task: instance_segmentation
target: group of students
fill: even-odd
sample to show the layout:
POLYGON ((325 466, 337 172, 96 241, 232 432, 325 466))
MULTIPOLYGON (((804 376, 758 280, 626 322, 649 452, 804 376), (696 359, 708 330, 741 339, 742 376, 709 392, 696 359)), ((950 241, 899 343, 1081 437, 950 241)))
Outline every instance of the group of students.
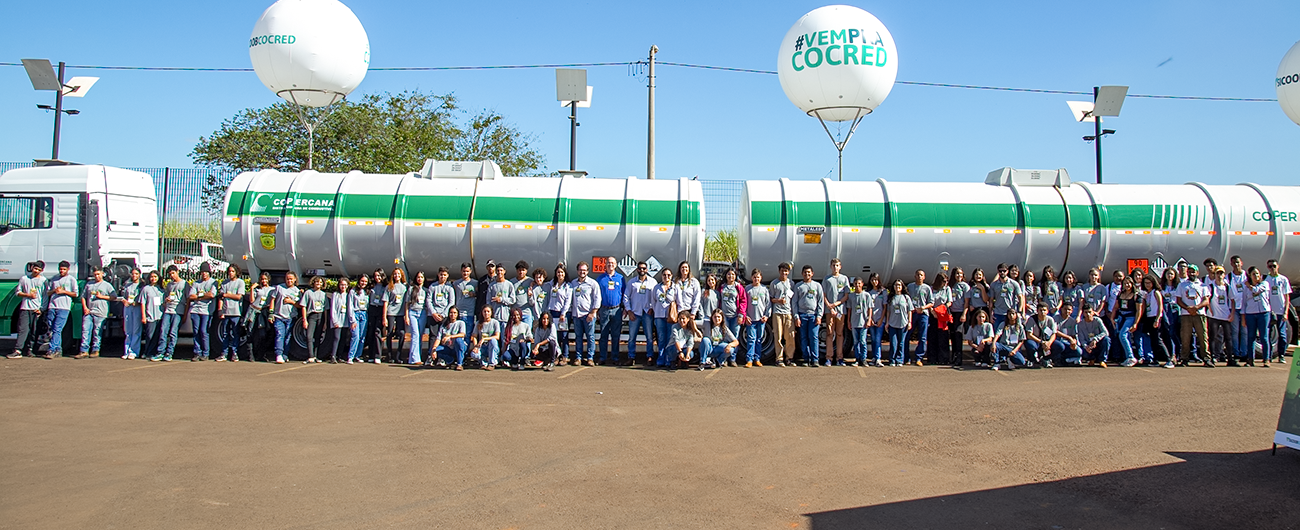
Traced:
POLYGON ((814 267, 804 265, 795 281, 790 263, 779 265, 776 279, 764 284, 762 270, 751 270, 746 284, 736 268, 696 278, 687 262, 652 275, 643 261, 625 278, 613 257, 604 259, 605 272, 594 278, 586 261, 578 264, 572 281, 563 263, 550 273, 520 260, 511 279, 506 268, 489 260, 487 274, 475 280, 470 263, 462 264, 457 280, 443 267, 430 282, 422 270, 409 280, 402 268, 332 281, 312 276, 303 289, 292 271, 275 287, 265 271, 249 288, 233 264, 219 284, 205 264, 197 281, 182 280, 176 267, 167 269, 168 283, 153 271, 143 281, 137 269, 119 294, 96 269, 81 293, 62 262, 59 276, 41 281, 43 262, 32 263, 17 288, 20 298, 19 341, 11 357, 34 354, 36 324, 42 314, 51 339, 46 358, 61 355, 60 336, 73 298, 81 297, 84 314, 80 357, 97 356, 109 301, 122 302, 126 340, 123 357, 171 361, 181 321, 188 317, 195 335, 193 360, 239 361, 240 351, 287 363, 295 325, 305 339, 307 362, 385 362, 463 369, 468 365, 485 369, 636 363, 640 346, 646 366, 667 368, 760 367, 766 333, 773 333, 776 366, 844 366, 846 349, 859 366, 962 364, 967 355, 978 366, 988 368, 1078 365, 1205 365, 1284 361, 1291 288, 1270 259, 1267 276, 1233 256, 1230 272, 1206 259, 1204 282, 1197 266, 1181 262, 1158 275, 1114 271, 1111 285, 1102 284, 1100 271, 1092 268, 1083 282, 1066 270, 1059 279, 1051 266, 1021 274, 1016 265, 999 265, 991 282, 978 267, 968 281, 961 267, 926 282, 926 271, 917 270, 913 281, 884 283, 877 273, 849 280, 835 258, 821 283, 814 280, 814 267), (627 352, 619 352, 626 322, 627 352), (885 341, 891 343, 889 358, 881 358, 885 341))

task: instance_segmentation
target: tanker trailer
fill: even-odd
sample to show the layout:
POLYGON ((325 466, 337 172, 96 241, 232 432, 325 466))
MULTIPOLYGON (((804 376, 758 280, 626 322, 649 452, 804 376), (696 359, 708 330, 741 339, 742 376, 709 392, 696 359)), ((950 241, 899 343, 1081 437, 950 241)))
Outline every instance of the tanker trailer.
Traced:
POLYGON ((561 261, 571 268, 596 256, 616 255, 621 261, 652 260, 672 268, 683 259, 698 266, 702 259, 705 237, 703 191, 698 181, 625 179, 504 177, 494 162, 430 161, 418 172, 405 174, 323 173, 312 171, 286 173, 270 170, 240 173, 232 182, 226 194, 222 233, 229 258, 254 274, 261 271, 353 276, 396 266, 429 274, 444 265, 458 278, 460 263, 483 264, 490 258, 511 266, 518 259, 549 270, 561 261))
POLYGON ((991 274, 999 262, 1036 270, 1048 265, 1080 274, 1095 266, 1107 271, 1145 265, 1158 271, 1182 258, 1197 264, 1210 257, 1225 265, 1229 256, 1240 255, 1247 265, 1263 267, 1267 258, 1279 259, 1282 274, 1294 278, 1300 275, 1300 249, 1286 250, 1300 244, 1300 226, 1295 211, 1300 202, 1300 187, 1286 186, 1181 184, 1177 185, 1090 184, 1070 181, 1065 169, 1036 171, 1005 168, 990 173, 984 183, 948 183, 803 181, 747 181, 743 187, 738 248, 744 265, 774 272, 780 262, 813 266, 820 277, 832 256, 841 258, 846 275, 878 273, 888 281, 899 278, 910 282, 917 268, 932 273, 961 266, 968 274, 978 266, 991 274))

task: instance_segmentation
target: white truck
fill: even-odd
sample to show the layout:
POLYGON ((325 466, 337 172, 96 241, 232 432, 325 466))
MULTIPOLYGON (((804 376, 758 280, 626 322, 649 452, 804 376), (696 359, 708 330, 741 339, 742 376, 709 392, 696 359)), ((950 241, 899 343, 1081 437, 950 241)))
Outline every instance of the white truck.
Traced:
MULTIPOLYGON (((108 278, 117 286, 128 278, 131 268, 137 266, 146 272, 156 269, 159 243, 157 201, 152 178, 145 173, 100 165, 61 164, 11 170, 0 175, 0 335, 15 334, 19 298, 15 295, 18 278, 27 273, 27 263, 39 260, 45 261, 44 277, 57 276, 58 263, 65 260, 71 263, 70 273, 82 284, 90 277, 92 265, 104 267, 108 278)), ((80 310, 73 310, 65 332, 76 338, 80 336, 80 310)))

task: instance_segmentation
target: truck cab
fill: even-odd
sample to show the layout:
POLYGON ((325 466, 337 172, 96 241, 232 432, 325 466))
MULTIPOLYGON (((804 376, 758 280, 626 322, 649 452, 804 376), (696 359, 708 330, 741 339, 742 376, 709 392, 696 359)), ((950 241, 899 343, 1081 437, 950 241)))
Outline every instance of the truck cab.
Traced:
MULTIPOLYGON (((152 178, 144 173, 100 165, 61 164, 11 170, 0 175, 0 335, 14 334, 19 298, 14 294, 18 279, 27 273, 26 264, 38 260, 46 261, 45 278, 57 275, 57 264, 65 259, 71 263, 70 273, 81 283, 90 277, 92 265, 104 267, 108 279, 118 286, 127 279, 133 266, 147 272, 156 269, 158 246, 158 215, 152 178)), ((72 311, 69 326, 76 337, 81 328, 72 319, 80 320, 80 311, 72 311)))

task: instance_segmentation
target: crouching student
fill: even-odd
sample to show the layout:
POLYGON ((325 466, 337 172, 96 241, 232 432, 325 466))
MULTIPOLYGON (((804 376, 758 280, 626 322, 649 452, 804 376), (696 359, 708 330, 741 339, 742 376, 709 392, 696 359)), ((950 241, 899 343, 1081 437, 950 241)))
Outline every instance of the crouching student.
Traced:
POLYGON ((1110 339, 1109 334, 1100 319, 1096 318, 1096 311, 1091 305, 1085 304, 1083 308, 1083 320, 1078 322, 1076 329, 1077 333, 1075 337, 1079 343, 1083 358, 1088 359, 1089 366, 1099 366, 1106 369, 1106 361, 1110 348, 1110 339))
MULTIPOLYGON (((688 364, 693 357, 695 344, 702 336, 695 323, 693 316, 689 312, 679 312, 677 323, 673 325, 664 348, 660 352, 658 362, 659 366, 676 369, 688 364)), ((703 366, 703 349, 701 355, 701 371, 703 366)), ((722 313, 720 309, 716 311, 719 317, 722 318, 722 313)))
POLYGON ((530 359, 533 351, 533 330, 529 323, 524 321, 522 311, 517 307, 512 307, 510 311, 510 318, 507 332, 508 342, 504 355, 506 364, 517 371, 524 370, 527 363, 530 359))
POLYGON ((712 314, 701 337, 700 364, 701 369, 707 366, 721 368, 724 362, 739 345, 739 342, 725 322, 724 314, 721 309, 714 309, 712 314))
POLYGON ((977 368, 991 365, 984 361, 993 357, 994 340, 996 336, 993 326, 988 320, 988 315, 984 308, 978 308, 973 311, 973 316, 966 334, 967 343, 970 347, 977 368))
POLYGON ((491 305, 484 305, 482 309, 471 340, 472 344, 469 352, 470 356, 481 363, 482 369, 489 371, 494 370, 498 362, 499 342, 502 334, 501 323, 493 317, 493 311, 491 305))
POLYGON ((540 312, 534 322, 531 358, 542 362, 544 371, 552 371, 560 350, 559 345, 560 338, 549 312, 540 312))
POLYGON ((1025 347, 1028 359, 1032 362, 1041 364, 1045 368, 1053 368, 1052 354, 1054 345, 1057 340, 1058 325, 1050 315, 1050 309, 1046 303, 1041 302, 1037 304, 1035 316, 1031 318, 1026 330, 1028 337, 1025 347))
POLYGON ((1012 309, 1007 312, 1004 323, 997 333, 994 349, 994 357, 991 368, 993 370, 999 370, 999 363, 1005 363, 1007 369, 1013 369, 1012 364, 1022 367, 1031 367, 1032 363, 1028 362, 1021 353, 1025 346, 1026 332, 1018 311, 1012 309))
POLYGON ((466 352, 466 322, 460 319, 458 307, 453 306, 448 309, 448 321, 439 328, 439 335, 435 341, 434 354, 447 366, 457 371, 463 370, 464 359, 466 352))
POLYGON ((1083 353, 1077 338, 1079 318, 1075 313, 1073 304, 1063 304, 1061 308, 1062 320, 1057 327, 1057 338, 1050 349, 1052 357, 1051 362, 1063 366, 1081 366, 1083 353))

